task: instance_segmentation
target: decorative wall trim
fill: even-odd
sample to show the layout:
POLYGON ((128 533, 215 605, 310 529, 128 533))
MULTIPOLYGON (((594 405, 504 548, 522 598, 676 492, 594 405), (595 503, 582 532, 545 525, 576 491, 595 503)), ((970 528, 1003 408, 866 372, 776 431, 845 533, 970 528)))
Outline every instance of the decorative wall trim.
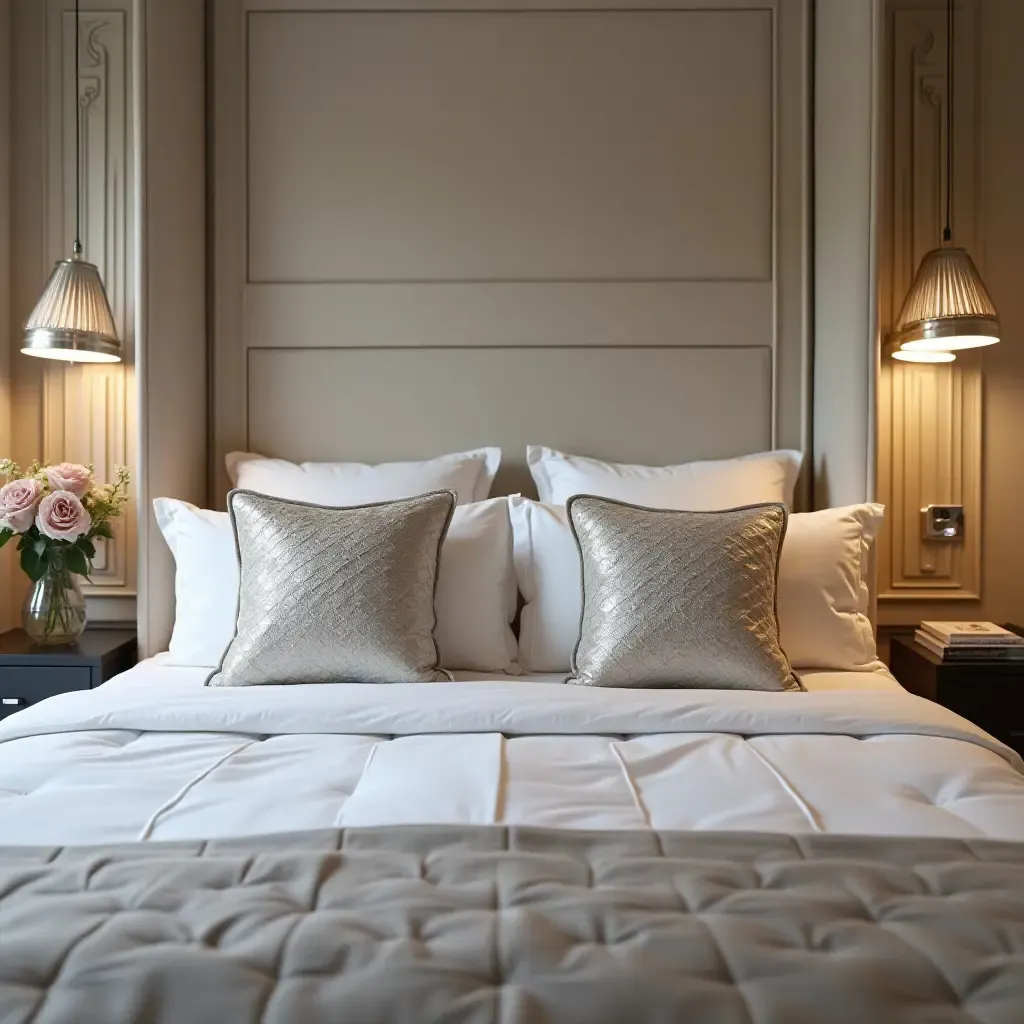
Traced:
POLYGON ((975 599, 980 596, 980 529, 981 481, 980 474, 981 372, 937 366, 890 369, 883 388, 887 462, 885 479, 890 492, 882 499, 890 505, 890 527, 883 542, 889 576, 883 583, 882 597, 975 599), (963 542, 922 542, 919 510, 926 504, 945 502, 965 505, 966 530, 963 542))
MULTIPOLYGON (((112 480, 116 466, 136 464, 134 364, 135 332, 134 215, 131 0, 83 11, 79 46, 81 72, 76 106, 72 101, 75 35, 74 12, 65 1, 52 1, 46 28, 46 138, 48 189, 43 212, 45 247, 54 260, 66 256, 75 229, 75 113, 80 118, 82 142, 82 231, 86 258, 99 265, 123 345, 123 363, 106 365, 48 364, 44 367, 40 400, 42 458, 93 463, 98 480, 112 480)), ((85 586, 91 618, 112 621, 136 618, 132 599, 136 594, 137 527, 133 501, 118 524, 113 541, 99 544, 91 584, 85 586)))
MULTIPOLYGON (((982 515, 982 380, 979 356, 963 352, 953 365, 921 366, 883 359, 879 384, 878 498, 888 507, 887 524, 879 540, 879 588, 881 600, 975 600, 981 597, 982 515), (921 539, 920 509, 928 503, 964 504, 966 528, 963 542, 928 542, 921 539)), ((946 102, 944 5, 938 0, 889 0, 889 162, 885 186, 888 227, 880 261, 880 305, 883 334, 894 321, 921 256, 939 242, 943 216, 945 106, 946 102)), ((978 121, 977 0, 958 0, 956 12, 956 138, 954 178, 954 239, 968 247, 980 262, 978 199, 978 121)))

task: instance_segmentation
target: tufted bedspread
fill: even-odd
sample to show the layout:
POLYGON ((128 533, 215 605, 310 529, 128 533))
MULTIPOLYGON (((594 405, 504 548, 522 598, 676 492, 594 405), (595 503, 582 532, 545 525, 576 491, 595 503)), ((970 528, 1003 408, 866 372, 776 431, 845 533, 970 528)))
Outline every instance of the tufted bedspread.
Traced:
POLYGON ((194 843, 149 843, 106 847, 0 849, 0 1020, 5 1024, 414 1024, 608 1024, 689 1021, 711 1024, 868 1024, 1019 1024, 1024 1018, 1024 844, 976 840, 635 831, 593 832, 504 827, 409 826, 325 831, 194 843))

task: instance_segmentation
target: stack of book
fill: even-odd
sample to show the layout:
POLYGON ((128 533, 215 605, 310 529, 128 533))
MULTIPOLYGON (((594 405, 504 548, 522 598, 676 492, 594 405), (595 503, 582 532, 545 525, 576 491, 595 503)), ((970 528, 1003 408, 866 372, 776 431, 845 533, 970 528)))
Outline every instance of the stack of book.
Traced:
POLYGON ((922 622, 921 627, 914 633, 916 642, 944 660, 953 661, 1024 660, 1024 637, 991 622, 922 622))

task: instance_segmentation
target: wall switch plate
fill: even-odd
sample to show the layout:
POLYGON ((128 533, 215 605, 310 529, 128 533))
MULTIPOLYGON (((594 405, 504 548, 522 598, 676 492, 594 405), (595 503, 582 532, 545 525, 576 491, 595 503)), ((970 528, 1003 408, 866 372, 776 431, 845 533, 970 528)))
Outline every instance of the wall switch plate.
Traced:
POLYGON ((924 540, 933 541, 950 541, 962 538, 964 529, 964 513, 962 505, 939 505, 933 504, 925 507, 921 510, 922 520, 922 536, 924 540))

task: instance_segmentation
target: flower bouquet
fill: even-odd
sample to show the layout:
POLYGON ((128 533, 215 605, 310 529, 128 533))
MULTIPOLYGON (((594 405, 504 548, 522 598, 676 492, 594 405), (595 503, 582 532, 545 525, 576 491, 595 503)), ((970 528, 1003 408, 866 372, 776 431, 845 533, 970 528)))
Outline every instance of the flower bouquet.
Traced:
POLYGON ((125 467, 118 468, 114 484, 96 485, 91 466, 68 463, 44 466, 35 461, 23 474, 16 462, 0 459, 0 474, 9 481, 0 489, 0 549, 17 535, 21 568, 34 584, 21 611, 25 630, 37 643, 60 644, 73 642, 84 630, 86 622, 85 600, 75 577, 90 577, 96 538, 112 538, 111 521, 121 515, 127 500, 129 473, 125 467))

